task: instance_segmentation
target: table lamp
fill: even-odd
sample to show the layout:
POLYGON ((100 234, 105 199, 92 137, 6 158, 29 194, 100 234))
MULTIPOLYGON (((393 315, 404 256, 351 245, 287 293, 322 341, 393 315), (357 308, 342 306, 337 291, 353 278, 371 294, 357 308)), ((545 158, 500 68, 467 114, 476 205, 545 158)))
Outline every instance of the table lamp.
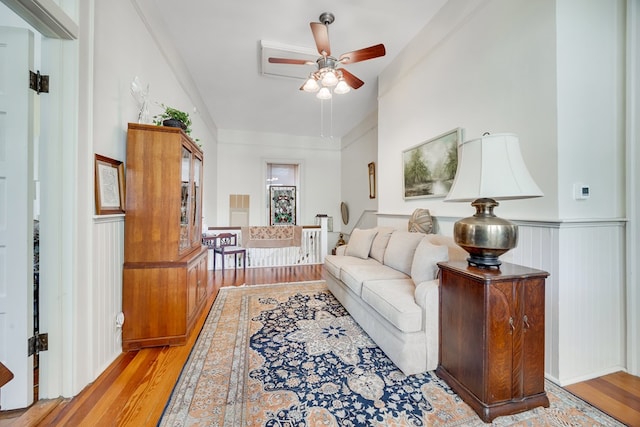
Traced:
POLYGON ((501 262, 498 257, 518 245, 518 229, 516 224, 496 216, 493 212, 494 208, 499 205, 498 200, 508 200, 541 197, 543 193, 533 180, 522 158, 518 137, 513 134, 486 134, 479 138, 463 142, 459 148, 459 162, 454 182, 444 202, 470 202, 476 209, 475 215, 457 221, 454 226, 454 238, 457 244, 469 253, 468 264, 482 268, 499 268, 501 262))

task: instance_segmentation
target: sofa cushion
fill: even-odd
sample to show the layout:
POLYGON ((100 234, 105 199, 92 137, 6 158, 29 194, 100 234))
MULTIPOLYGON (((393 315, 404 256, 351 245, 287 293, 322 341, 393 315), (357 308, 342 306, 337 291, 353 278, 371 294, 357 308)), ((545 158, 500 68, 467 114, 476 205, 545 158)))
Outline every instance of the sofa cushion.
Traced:
POLYGON ((335 277, 339 279, 341 276, 341 270, 344 265, 379 265, 379 263, 371 258, 365 259, 354 257, 348 256, 330 255, 325 256, 325 263, 324 265, 326 270, 335 277))
POLYGON ((381 226, 377 228, 377 233, 372 243, 370 253, 370 257, 376 260, 381 263, 383 263, 383 259, 386 248, 391 235, 395 229, 392 227, 387 227, 381 226))
POLYGON ((359 296, 361 296, 362 285, 364 281, 375 280, 398 279, 406 279, 410 277, 401 272, 380 264, 373 260, 372 260, 374 264, 356 264, 344 265, 341 270, 340 278, 346 286, 359 296))
POLYGON ((346 251, 346 255, 364 259, 368 258, 372 243, 377 233, 377 229, 360 229, 356 228, 351 233, 346 251))
POLYGON ((411 268, 411 277, 416 285, 425 281, 436 279, 438 268, 437 263, 440 262, 448 261, 448 246, 440 246, 432 244, 428 239, 422 239, 418 245, 415 251, 411 268))
POLYGON ((416 247, 425 236, 424 234, 404 231, 394 231, 391 236, 384 255, 384 264, 394 269, 401 271, 407 275, 411 275, 411 268, 416 247))
POLYGON ((412 280, 408 279, 394 279, 392 280, 380 280, 364 281, 362 288, 362 299, 370 305, 377 312, 397 328, 403 332, 409 333, 422 330, 422 310, 416 303, 414 298, 415 286, 412 280))

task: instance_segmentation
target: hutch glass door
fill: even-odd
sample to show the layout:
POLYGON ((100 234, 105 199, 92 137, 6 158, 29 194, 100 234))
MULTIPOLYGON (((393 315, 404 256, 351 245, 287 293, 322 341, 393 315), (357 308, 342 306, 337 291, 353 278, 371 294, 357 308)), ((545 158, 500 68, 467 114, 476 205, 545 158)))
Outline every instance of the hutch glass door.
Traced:
POLYGON ((190 220, 192 205, 192 198, 190 182, 191 180, 191 152, 183 146, 182 149, 181 176, 181 201, 180 224, 180 231, 179 252, 182 252, 190 247, 190 220))

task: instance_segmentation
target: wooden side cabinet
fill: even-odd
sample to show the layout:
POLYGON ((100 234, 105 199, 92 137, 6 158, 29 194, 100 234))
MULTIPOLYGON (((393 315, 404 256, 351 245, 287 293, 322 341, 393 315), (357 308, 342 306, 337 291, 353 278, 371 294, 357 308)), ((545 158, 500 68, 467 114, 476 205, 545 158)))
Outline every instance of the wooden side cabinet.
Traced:
POLYGON ((207 247, 201 244, 203 152, 180 128, 175 128, 129 123, 127 138, 125 237, 123 279, 123 310, 125 317, 123 328, 123 350, 134 350, 142 347, 185 344, 198 316, 204 308, 207 297, 207 247))
POLYGON ((504 262, 499 269, 484 269, 470 266, 465 262, 446 262, 438 264, 440 268, 440 292, 439 363, 436 373, 468 404, 475 410, 484 422, 491 422, 495 417, 517 413, 539 406, 549 407, 549 402, 544 389, 545 280, 549 273, 504 262))

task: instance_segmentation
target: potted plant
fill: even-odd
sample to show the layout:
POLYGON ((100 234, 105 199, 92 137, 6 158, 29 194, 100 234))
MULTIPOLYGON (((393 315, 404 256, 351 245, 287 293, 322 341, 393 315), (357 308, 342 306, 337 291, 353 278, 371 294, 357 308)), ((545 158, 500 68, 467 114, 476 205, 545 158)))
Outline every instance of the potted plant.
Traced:
POLYGON ((191 131, 191 126, 192 122, 188 113, 179 110, 165 105, 163 104, 159 104, 164 108, 163 112, 153 117, 153 124, 160 126, 179 127, 183 129, 186 134, 190 135, 191 131))

